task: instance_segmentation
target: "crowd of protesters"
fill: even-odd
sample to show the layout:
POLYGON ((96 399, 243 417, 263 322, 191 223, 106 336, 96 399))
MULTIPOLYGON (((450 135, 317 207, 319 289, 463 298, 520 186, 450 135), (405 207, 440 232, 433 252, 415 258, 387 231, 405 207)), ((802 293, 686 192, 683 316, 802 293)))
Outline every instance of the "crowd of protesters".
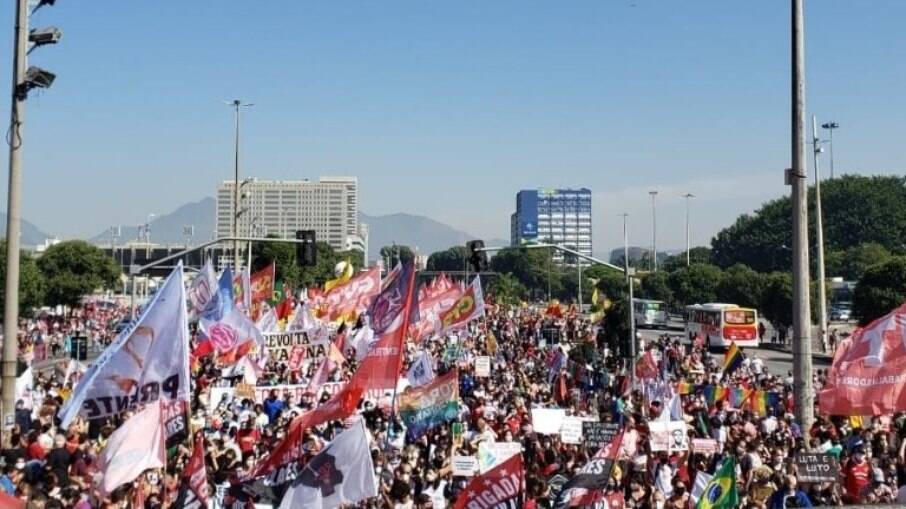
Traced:
POLYGON ((114 339, 122 321, 130 316, 130 307, 116 302, 100 299, 90 299, 81 306, 71 309, 61 309, 46 308, 37 311, 33 317, 20 319, 19 351, 21 359, 30 364, 56 358, 69 357, 72 352, 73 338, 84 337, 92 348, 100 349, 107 345, 114 339))
MULTIPOLYGON (((558 434, 540 434, 533 430, 532 408, 565 408, 568 414, 624 426, 620 457, 607 490, 622 493, 626 508, 688 508, 697 472, 713 473, 728 455, 736 457, 739 507, 766 509, 859 503, 906 502, 906 416, 817 418, 813 429, 802 430, 793 417, 792 378, 789 373, 770 373, 763 360, 750 353, 733 373, 723 373, 723 356, 668 334, 641 346, 641 358, 654 359, 653 373, 629 378, 624 343, 607 340, 594 323, 570 313, 552 317, 544 307, 489 305, 486 315, 455 334, 457 349, 450 337, 432 338, 417 347, 409 342, 401 377, 422 348, 430 352, 438 375, 458 368, 461 405, 458 419, 411 440, 397 415, 391 393, 387 398, 363 401, 352 418, 307 430, 303 448, 307 457, 315 456, 341 429, 362 418, 373 436, 372 455, 380 495, 360 505, 394 509, 449 508, 470 478, 453 475, 451 457, 475 455, 481 442, 513 442, 521 444, 526 473, 525 508, 555 508, 558 500, 558 480, 568 479, 597 452, 582 445, 563 443, 558 434), (714 439, 717 453, 651 451, 648 424, 664 413, 677 396, 689 438, 714 439), (807 450, 828 453, 838 459, 839 481, 818 484, 798 482, 793 456, 807 450), (740 387, 773 395, 761 410, 713 396, 715 387, 740 387), (476 376, 473 360, 480 355, 492 357, 490 376, 476 376)), ((5 434, 0 467, 0 491, 28 502, 29 509, 171 507, 176 499, 181 473, 192 451, 188 441, 171 448, 167 468, 154 471, 98 500, 92 488, 97 458, 111 433, 129 416, 89 422, 79 419, 66 430, 58 428, 56 414, 80 375, 81 367, 64 362, 36 374, 30 402, 18 402, 13 432, 5 434)), ((242 375, 217 367, 209 357, 193 368, 193 398, 190 408, 190 428, 203 430, 210 499, 213 507, 278 506, 284 487, 259 480, 251 484, 238 481, 283 438, 290 420, 328 399, 328 392, 269 394, 260 401, 240 397, 212 400, 217 388, 241 382, 242 375)), ((27 322, 19 345, 48 344, 51 350, 64 348, 74 332, 91 334, 98 342, 109 342, 126 309, 114 306, 77 309, 65 317, 47 315, 27 322)), ((272 359, 258 378, 259 387, 308 383, 318 365, 315 360, 294 371, 272 359)), ((355 353, 348 349, 345 361, 330 376, 330 381, 345 381, 356 368, 355 353)), ((818 369, 813 378, 819 389, 827 373, 818 369)), ((334 333, 355 335, 356 327, 334 333)))

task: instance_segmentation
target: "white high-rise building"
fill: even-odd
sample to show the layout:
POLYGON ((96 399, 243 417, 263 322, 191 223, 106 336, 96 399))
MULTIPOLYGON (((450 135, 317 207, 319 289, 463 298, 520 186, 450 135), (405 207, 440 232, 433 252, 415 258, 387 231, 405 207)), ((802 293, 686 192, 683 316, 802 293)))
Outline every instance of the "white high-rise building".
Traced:
MULTIPOLYGON (((316 183, 308 180, 282 181, 251 179, 240 182, 238 236, 265 236, 271 234, 284 238, 294 238, 296 230, 315 230, 318 241, 327 242, 334 250, 344 250, 351 244, 349 239, 360 236, 358 217, 358 190, 356 177, 320 177, 316 183)), ((234 181, 222 181, 217 188, 217 213, 216 226, 218 237, 232 234, 232 218, 234 181)))

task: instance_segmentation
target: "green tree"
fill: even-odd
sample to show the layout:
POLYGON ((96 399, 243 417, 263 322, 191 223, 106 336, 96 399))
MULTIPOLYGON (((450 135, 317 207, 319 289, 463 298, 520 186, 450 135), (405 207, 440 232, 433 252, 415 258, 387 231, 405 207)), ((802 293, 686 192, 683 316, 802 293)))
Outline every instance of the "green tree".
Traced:
POLYGON ((63 242, 49 247, 38 260, 37 264, 46 282, 46 299, 48 304, 74 306, 78 304, 82 297, 100 289, 112 288, 118 281, 121 274, 120 268, 113 258, 105 254, 103 250, 84 241, 76 240, 63 242))
POLYGON ((724 271, 716 288, 717 300, 721 302, 736 304, 743 307, 757 308, 761 303, 761 297, 765 283, 763 275, 742 264, 736 264, 724 271))
POLYGON ((667 273, 663 271, 648 273, 642 276, 637 297, 646 299, 659 300, 669 302, 673 301, 673 294, 669 282, 669 277, 667 273))
MULTIPOLYGON (((25 251, 20 251, 19 290, 19 314, 28 315, 32 309, 43 306, 46 288, 44 278, 37 265, 36 260, 25 251)), ((0 309, 4 309, 5 303, 6 261, 6 240, 0 240, 0 309)))
POLYGON ((890 251, 880 244, 875 242, 869 242, 841 250, 828 252, 825 259, 826 274, 830 277, 842 277, 847 281, 859 281, 868 267, 888 261, 893 255, 890 251))
POLYGON ((542 249, 527 249, 523 247, 513 247, 502 250, 490 260, 491 269, 495 272, 512 275, 531 292, 535 295, 546 295, 549 279, 552 294, 556 295, 561 287, 558 269, 551 259, 548 250, 542 249))
POLYGON ((721 270, 716 266, 705 264, 695 264, 688 267, 684 267, 668 275, 668 282, 677 303, 681 305, 701 304, 715 301, 717 297, 717 285, 722 275, 721 270))
MULTIPOLYGON (((280 242, 255 242, 253 246, 253 255, 252 272, 258 271, 274 263, 275 267, 275 278, 293 288, 297 288, 302 278, 302 272, 297 262, 296 252, 297 248, 296 244, 280 242)), ((280 238, 277 236, 269 233, 267 238, 280 238)))
MULTIPOLYGON (((906 177, 894 176, 861 176, 847 175, 822 183, 823 217, 825 248, 829 253, 844 250, 867 243, 877 243, 893 253, 902 254, 906 245, 906 177)), ((715 264, 725 268, 741 262, 759 272, 788 271, 791 266, 791 254, 788 246, 792 246, 791 208, 789 198, 785 197, 766 203, 753 214, 740 216, 734 224, 719 232, 712 241, 712 255, 715 264)), ((809 189, 809 210, 814 210, 814 189, 809 189)), ((810 214, 810 238, 814 238, 814 215, 810 214)))
MULTIPOLYGON (((712 264, 711 253, 711 248, 703 246, 698 246, 690 249, 689 254, 690 264, 712 264)), ((672 272, 686 266, 686 253, 684 251, 679 254, 667 257, 662 263, 659 263, 659 269, 668 272, 672 272)))
POLYGON ((527 293, 526 289, 516 278, 509 274, 500 274, 492 280, 488 288, 496 303, 504 305, 517 305, 523 300, 527 293))
POLYGON ((792 277, 788 272, 775 272, 766 275, 760 301, 758 308, 762 315, 777 328, 789 328, 793 322, 792 277))
POLYGON ((855 315, 863 325, 888 313, 906 302, 906 257, 898 256, 890 258, 886 261, 868 268, 859 281, 853 296, 853 311, 855 315))
POLYGON ((387 246, 381 247, 379 253, 382 259, 388 262, 391 268, 395 266, 398 262, 410 262, 414 260, 414 252, 409 246, 403 245, 397 245, 393 246, 387 246))
POLYGON ((466 246, 453 246, 445 250, 436 252, 431 254, 428 259, 426 268, 430 271, 463 271, 465 262, 469 255, 466 246))

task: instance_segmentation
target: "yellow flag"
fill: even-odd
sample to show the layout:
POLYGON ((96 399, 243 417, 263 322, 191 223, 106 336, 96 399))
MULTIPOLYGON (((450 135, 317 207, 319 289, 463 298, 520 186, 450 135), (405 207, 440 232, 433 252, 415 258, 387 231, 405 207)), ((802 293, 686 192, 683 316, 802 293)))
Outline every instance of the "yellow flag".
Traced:
POLYGON ((592 306, 597 306, 599 301, 599 292, 597 288, 595 288, 592 294, 591 298, 591 302, 592 306))
POLYGON ((342 264, 343 266, 340 273, 337 278, 326 282, 323 291, 328 292, 334 288, 349 281, 353 275, 353 267, 348 258, 345 262, 341 262, 338 266, 342 264))

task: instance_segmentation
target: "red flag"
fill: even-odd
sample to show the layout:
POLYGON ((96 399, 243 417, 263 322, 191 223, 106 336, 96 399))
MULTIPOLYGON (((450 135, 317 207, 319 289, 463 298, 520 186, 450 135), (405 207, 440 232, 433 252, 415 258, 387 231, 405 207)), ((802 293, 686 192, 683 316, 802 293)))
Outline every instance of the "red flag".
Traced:
POLYGON ((415 270, 411 263, 405 265, 393 281, 388 282, 373 303, 370 310, 371 324, 375 337, 380 337, 370 349, 348 384, 366 391, 371 389, 384 390, 396 388, 401 368, 404 339, 410 323, 417 318, 417 308, 415 284, 415 270))
POLYGON ((21 499, 7 494, 0 489, 0 509, 25 509, 26 505, 25 501, 21 499))
POLYGON ((525 485, 525 472, 521 453, 515 455, 483 474, 472 479, 466 487, 459 495, 453 506, 453 509, 491 508, 496 507, 521 508, 523 504, 525 485))
POLYGON ((622 445, 623 433, 621 432, 612 438, 610 442, 604 446, 581 468, 575 474, 561 489, 555 508, 591 505, 601 496, 608 485, 612 475, 614 465, 617 461, 622 445))
POLYGON ((258 320, 261 304, 270 299, 274 292, 275 267, 275 263, 273 263, 263 269, 251 275, 250 279, 251 295, 251 306, 250 315, 253 320, 258 320))
POLYGON ((826 383, 819 395, 820 412, 831 415, 884 415, 906 410, 906 357, 906 303, 890 313, 855 331, 851 337, 843 341, 838 348, 826 383))
POLYGON ((636 376, 640 378, 658 378, 658 373, 657 364, 650 349, 639 359, 636 365, 636 376))
POLYGON ((380 269, 376 267, 353 276, 348 282, 339 285, 324 293, 318 293, 313 289, 309 289, 309 297, 313 304, 313 308, 317 310, 318 317, 326 321, 334 322, 339 320, 354 321, 359 314, 368 308, 369 304, 381 290, 380 269))
POLYGON ((283 298, 275 309, 275 313, 279 321, 280 320, 287 319, 292 313, 295 308, 295 302, 292 291, 288 285, 284 284, 283 287, 283 298))
MULTIPOLYGON (((246 477, 250 478, 264 476, 298 462, 304 454, 302 447, 302 441, 305 430, 330 421, 343 420, 354 412, 362 398, 362 391, 348 384, 343 389, 322 405, 295 418, 289 425, 284 439, 276 445, 269 455, 258 463, 255 467, 246 477)), ((277 475, 278 480, 284 475, 277 475)))
POLYGON ((188 488, 192 490, 197 498, 201 501, 203 506, 207 506, 208 494, 207 475, 205 463, 204 446, 204 434, 202 430, 198 430, 195 435, 193 452, 184 468, 183 475, 188 484, 188 488))

